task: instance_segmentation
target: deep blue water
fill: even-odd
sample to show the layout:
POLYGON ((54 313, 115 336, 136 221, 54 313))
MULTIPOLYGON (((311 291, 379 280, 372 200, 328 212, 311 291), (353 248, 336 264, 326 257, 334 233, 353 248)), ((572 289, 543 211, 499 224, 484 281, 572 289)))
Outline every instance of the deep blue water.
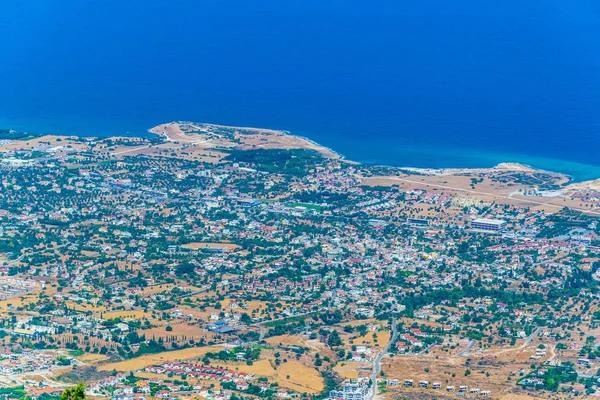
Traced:
POLYGON ((577 179, 600 178, 600 3, 596 0, 424 0, 414 1, 296 0, 19 0, 0 4, 0 126, 35 131, 97 135, 138 134, 159 123, 176 119, 285 129, 313 139, 355 160, 392 165, 428 167, 481 167, 504 161, 519 161, 543 168, 570 173, 577 179))

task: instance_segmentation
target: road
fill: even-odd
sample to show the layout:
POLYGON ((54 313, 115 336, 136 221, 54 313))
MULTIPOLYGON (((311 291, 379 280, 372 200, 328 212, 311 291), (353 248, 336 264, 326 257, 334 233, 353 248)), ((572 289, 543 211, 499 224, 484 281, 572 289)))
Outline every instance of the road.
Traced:
POLYGON ((438 345, 437 343, 433 343, 435 344, 431 344, 426 348, 424 349, 420 352, 415 355, 417 356, 421 356, 426 354, 432 349, 438 345))
POLYGON ((181 299, 183 298, 192 296, 203 293, 211 289, 209 288, 211 287, 207 287, 191 292, 180 295, 174 298, 177 299, 181 299))
POLYGON ((290 316, 264 321, 259 322, 251 325, 250 326, 258 327, 260 330, 260 336, 259 341, 263 340, 266 333, 266 329, 264 326, 264 324, 280 321, 297 317, 305 316, 309 315, 314 314, 314 310, 313 312, 309 312, 297 314, 290 316))
POLYGON ((538 327, 533 331, 531 335, 528 336, 525 340, 523 344, 516 348, 505 349, 497 352, 495 354, 497 355, 513 351, 520 350, 521 350, 530 345, 534 338, 539 335, 539 334, 543 329, 542 327, 538 327))
POLYGON ((397 329, 396 318, 392 322, 392 335, 389 342, 381 352, 377 354, 373 362, 373 370, 371 376, 371 381, 372 383, 366 396, 364 400, 373 400, 376 394, 377 386, 377 377, 381 370, 381 362, 382 360, 388 352, 390 345, 396 341, 398 334, 397 329))
POLYGON ((542 327, 538 327, 532 334, 527 337, 525 341, 519 348, 520 349, 522 349, 528 346, 532 341, 535 337, 537 337, 542 330, 543 329, 542 327))
POLYGON ((20 262, 25 256, 25 254, 21 254, 17 259, 7 261, 6 263, 7 265, 11 265, 20 262))
POLYGON ((155 144, 149 144, 151 145, 146 145, 133 148, 120 151, 112 153, 114 156, 126 154, 152 147, 159 147, 159 145, 155 144))
MULTIPOLYGON (((57 250, 66 246, 70 244, 71 243, 65 243, 48 249, 44 249, 36 251, 30 251, 22 254, 17 258, 13 260, 8 260, 5 262, 7 265, 11 265, 20 262, 25 256, 29 256, 46 252, 49 252, 57 250)), ((24 250, 33 250, 28 248, 24 250)))
MULTIPOLYGON (((122 155, 135 152, 149 148, 155 147, 157 149, 162 148, 161 145, 165 143, 160 143, 158 144, 151 144, 142 146, 111 153, 115 156, 122 155)), ((167 142, 175 142, 173 141, 181 142, 189 144, 200 145, 210 143, 210 140, 200 140, 200 141, 188 138, 179 138, 175 140, 171 140, 171 139, 165 136, 167 142)))
POLYGON ((475 345, 478 342, 475 340, 471 340, 466 348, 458 353, 457 352, 457 356, 468 356, 470 351, 475 345))

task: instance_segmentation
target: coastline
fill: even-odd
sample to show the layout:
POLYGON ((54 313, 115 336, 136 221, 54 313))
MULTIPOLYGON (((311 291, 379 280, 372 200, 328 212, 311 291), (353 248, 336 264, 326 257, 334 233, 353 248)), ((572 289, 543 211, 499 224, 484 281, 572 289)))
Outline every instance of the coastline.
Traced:
POLYGON ((494 169, 499 169, 526 170, 562 176, 568 180, 563 184, 566 186, 572 184, 584 184, 587 182, 593 182, 600 179, 600 176, 596 179, 576 181, 573 176, 567 173, 558 171, 554 171, 533 166, 522 162, 504 161, 496 164, 490 167, 456 167, 446 168, 424 167, 419 167, 401 166, 385 164, 378 164, 361 161, 350 160, 346 156, 330 147, 325 146, 316 141, 305 136, 297 135, 287 130, 280 130, 285 134, 298 137, 314 145, 327 150, 339 156, 339 159, 348 162, 380 167, 395 168, 401 170, 417 172, 425 174, 430 174, 435 173, 443 175, 468 171, 473 172, 494 169))
MULTIPOLYGON (((546 158, 538 156, 516 155, 507 155, 504 160, 493 162, 488 166, 443 167, 421 167, 402 165, 397 165, 390 163, 378 163, 361 160, 354 160, 349 158, 344 154, 330 147, 323 145, 315 140, 303 135, 297 135, 288 130, 279 130, 284 134, 297 137, 337 155, 339 159, 348 162, 378 167, 396 168, 402 170, 417 172, 425 174, 429 174, 433 173, 444 174, 484 171, 494 169, 526 170, 561 176, 566 179, 563 186, 574 184, 584 184, 588 182, 595 182, 600 181, 600 166, 595 166, 567 160, 546 158), (530 161, 518 161, 517 158, 523 158, 538 159, 540 164, 554 163, 581 166, 581 168, 591 168, 598 169, 598 173, 591 177, 578 179, 571 173, 559 170, 555 170, 541 166, 537 166, 530 161), (506 161, 506 159, 512 159, 512 161, 506 161)), ((245 129, 258 129, 256 128, 242 128, 245 129)))
MULTIPOLYGON (((468 170, 473 172, 482 171, 493 169, 500 170, 507 170, 529 172, 539 172, 549 174, 562 176, 568 179, 565 185, 575 183, 573 176, 566 173, 547 170, 523 163, 517 162, 501 162, 491 167, 471 168, 431 168, 409 167, 396 167, 402 170, 413 172, 419 172, 428 175, 433 175, 442 176, 468 170)), ((384 167, 389 167, 386 165, 380 165, 384 167)))
POLYGON ((289 131, 281 131, 284 133, 288 135, 294 136, 304 140, 310 143, 315 146, 325 149, 338 156, 340 160, 352 162, 359 162, 357 161, 352 161, 347 159, 344 155, 333 149, 329 147, 322 145, 319 143, 315 141, 304 136, 296 135, 295 135, 289 131))
MULTIPOLYGON (((281 134, 298 138, 303 140, 318 148, 324 149, 337 156, 339 160, 347 162, 368 165, 378 167, 385 167, 431 175, 447 175, 457 173, 484 171, 492 169, 504 169, 538 171, 539 172, 562 176, 566 178, 565 186, 572 183, 585 183, 586 181, 575 182, 573 176, 569 174, 557 171, 552 171, 536 167, 528 164, 517 162, 501 162, 489 167, 455 167, 449 168, 419 167, 401 166, 385 164, 378 164, 361 161, 350 160, 343 154, 314 140, 302 135, 297 135, 288 130, 281 130, 265 128, 247 127, 234 126, 205 123, 197 123, 200 125, 204 125, 230 129, 234 129, 281 134)), ((167 140, 171 140, 165 132, 153 132, 163 125, 158 126, 148 129, 148 133, 163 137, 167 140)), ((187 121, 178 121, 175 123, 191 123, 187 121)))
MULTIPOLYGON (((283 135, 296 138, 306 142, 312 146, 323 150, 334 155, 340 160, 351 163, 392 168, 400 170, 417 172, 424 174, 450 175, 451 174, 484 172, 492 170, 499 170, 503 169, 507 170, 529 172, 536 172, 554 175, 564 178, 563 187, 573 184, 585 185, 587 183, 595 183, 600 180, 600 167, 590 166, 598 169, 598 174, 588 179, 577 179, 572 174, 562 171, 553 170, 542 167, 537 167, 532 163, 516 161, 500 161, 491 163, 491 165, 482 167, 444 167, 440 168, 432 167, 416 167, 397 165, 382 163, 371 163, 367 161, 358 161, 350 159, 345 155, 327 146, 321 144, 315 140, 303 135, 295 135, 291 130, 282 130, 261 128, 233 126, 194 122, 194 124, 232 129, 245 130, 278 135, 283 135)), ((530 156, 548 162, 559 163, 574 165, 579 163, 562 160, 553 160, 530 156)), ((161 133, 152 131, 166 124, 164 124, 147 130, 152 134, 159 134, 161 133)), ((505 158, 512 159, 518 158, 515 156, 508 156, 505 158)), ((179 121, 175 123, 189 123, 191 122, 179 121)))
POLYGON ((547 170, 523 163, 517 162, 502 162, 490 167, 463 167, 445 168, 399 166, 384 164, 377 164, 360 161, 347 160, 346 156, 331 148, 323 145, 305 136, 295 135, 290 131, 282 130, 283 133, 301 138, 314 145, 325 149, 339 156, 339 159, 343 161, 362 164, 371 166, 380 167, 394 168, 405 171, 417 172, 428 175, 448 175, 468 171, 472 172, 483 171, 493 169, 502 169, 532 171, 562 176, 568 179, 564 184, 564 186, 576 183, 581 184, 587 182, 593 182, 594 180, 576 182, 573 176, 569 174, 561 172, 547 170))
MULTIPOLYGON (((304 135, 295 135, 292 131, 286 130, 223 125, 207 123, 197 123, 203 125, 232 129, 255 131, 261 133, 283 135, 296 138, 309 144, 313 147, 319 148, 333 155, 338 159, 347 162, 374 166, 385 167, 431 175, 439 175, 472 172, 503 168, 507 166, 514 166, 516 171, 521 168, 544 173, 563 176, 567 180, 563 185, 583 185, 600 181, 600 166, 589 165, 561 159, 553 159, 536 156, 520 155, 525 157, 542 160, 539 164, 562 164, 583 169, 589 168, 598 169, 599 173, 589 177, 578 179, 571 173, 557 169, 551 169, 542 166, 538 166, 534 163, 521 161, 504 161, 492 162, 490 166, 442 167, 423 167, 404 165, 396 165, 392 163, 371 162, 364 160, 354 160, 334 149, 304 135)), ((161 125, 145 130, 145 131, 122 135, 117 134, 95 135, 66 134, 49 132, 39 133, 23 130, 19 130, 37 137, 46 136, 72 136, 86 138, 132 137, 147 138, 154 136, 169 137, 162 133, 152 131, 161 125)), ((507 155, 506 159, 515 159, 520 157, 507 155)), ((178 124, 185 121, 177 121, 178 124)))

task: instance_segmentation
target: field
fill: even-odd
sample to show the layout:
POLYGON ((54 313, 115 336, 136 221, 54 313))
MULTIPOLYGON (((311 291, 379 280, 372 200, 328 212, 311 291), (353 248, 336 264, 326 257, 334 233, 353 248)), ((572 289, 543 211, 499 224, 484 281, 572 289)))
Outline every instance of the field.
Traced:
POLYGON ((96 354, 91 353, 87 353, 80 356, 74 357, 80 361, 87 363, 98 363, 104 361, 108 358, 106 355, 96 354))
POLYGON ((150 318, 153 316, 149 313, 147 313, 140 310, 129 310, 127 311, 119 311, 107 312, 103 313, 102 317, 107 320, 110 319, 120 318, 125 320, 130 319, 137 320, 145 318, 150 318))
POLYGON ((301 338, 297 336, 285 335, 281 335, 279 336, 274 336, 266 339, 266 342, 272 345, 286 347, 292 346, 305 347, 307 346, 307 343, 301 338))
POLYGON ((24 307, 30 304, 36 304, 39 300, 38 296, 42 293, 44 293, 47 295, 51 295, 55 292, 49 291, 43 291, 38 286, 35 290, 29 293, 25 293, 0 301, 0 310, 7 311, 11 308, 18 307, 24 307))
MULTIPOLYGON (((346 364, 340 363, 333 368, 333 371, 342 377, 346 379, 357 379, 359 376, 359 372, 356 363, 346 364)), ((368 369, 371 364, 366 364, 368 369)))
MULTIPOLYGON (((224 299, 221 303, 222 309, 232 309, 238 312, 244 312, 250 314, 262 315, 260 314, 267 311, 268 303, 264 301, 255 300, 239 302, 234 300, 228 299, 224 299), (236 308, 235 305, 232 308, 232 304, 237 304, 240 308, 236 308)), ((289 304, 284 301, 281 301, 282 306, 280 309, 294 304, 289 304)))
POLYGON ((236 244, 228 243, 210 243, 195 242, 191 243, 185 244, 180 247, 193 250, 206 249, 220 249, 224 251, 233 251, 240 247, 236 244))
MULTIPOLYGON (((516 381, 520 378, 519 370, 528 371, 532 363, 542 363, 557 356, 552 339, 537 336, 532 342, 519 341, 512 347, 492 347, 483 349, 476 346, 467 357, 456 355, 466 347, 466 341, 462 341, 458 347, 446 354, 440 351, 438 346, 428 354, 419 356, 399 355, 392 357, 386 357, 382 362, 382 370, 386 377, 402 380, 411 379, 416 382, 422 380, 426 380, 430 382, 440 382, 444 386, 452 385, 456 386, 467 385, 472 388, 478 388, 492 391, 492 399, 523 399, 536 397, 519 397, 524 395, 524 391, 515 385, 516 381), (529 358, 534 354, 540 343, 546 344, 547 355, 539 360, 533 361, 529 358)), ((411 389, 402 388, 387 388, 395 395, 399 393, 422 393, 423 390, 415 388, 411 389)), ((568 352, 560 354, 560 359, 566 361, 568 352)), ((576 360, 577 354, 573 354, 572 360, 576 360)), ((431 393, 430 389, 424 392, 431 393)), ((563 395, 556 398, 565 398, 563 395)))
POLYGON ((72 301, 66 301, 66 305, 71 309, 82 312, 87 312, 89 311, 98 314, 103 313, 107 311, 107 307, 106 307, 102 305, 95 305, 84 303, 80 304, 72 301))
POLYGON ((389 341, 391 336, 389 331, 379 331, 377 332, 368 332, 365 336, 361 336, 352 340, 354 345, 363 345, 371 347, 380 348, 385 347, 389 341))
POLYGON ((159 293, 172 290, 176 285, 172 284, 163 284, 159 285, 155 285, 149 286, 145 288, 141 291, 141 295, 148 297, 153 295, 159 293))
POLYGON ((308 367, 299 361, 291 360, 282 363, 275 369, 270 360, 263 359, 249 366, 242 363, 237 363, 217 364, 223 367, 257 375, 257 376, 266 377, 276 382, 281 386, 301 393, 315 394, 323 390, 324 386, 323 379, 318 371, 314 368, 308 367))
POLYGON ((174 336, 178 338, 185 336, 187 340, 193 339, 197 340, 202 338, 207 339, 213 336, 213 332, 208 332, 196 325, 192 325, 185 322, 176 321, 168 325, 172 328, 172 331, 167 331, 166 328, 167 325, 156 327, 139 331, 138 334, 143 335, 148 339, 152 338, 156 339, 163 338, 172 337, 174 336))
POLYGON ((206 347, 198 347, 146 355, 129 360, 113 363, 104 364, 98 367, 98 370, 105 371, 110 371, 114 370, 127 372, 137 370, 156 364, 162 363, 168 361, 174 361, 185 360, 199 357, 209 352, 214 352, 222 350, 224 346, 210 346, 206 347))
POLYGON ((324 387, 323 379, 316 369, 307 367, 301 363, 296 361, 288 361, 287 363, 283 363, 278 367, 275 381, 281 386, 286 387, 299 392, 316 393, 321 391, 324 387))

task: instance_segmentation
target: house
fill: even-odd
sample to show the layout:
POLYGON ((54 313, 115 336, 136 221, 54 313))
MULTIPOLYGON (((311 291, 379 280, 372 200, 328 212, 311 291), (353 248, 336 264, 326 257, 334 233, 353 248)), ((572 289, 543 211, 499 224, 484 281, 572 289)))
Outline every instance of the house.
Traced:
POLYGON ((17 335, 35 339, 37 339, 40 337, 40 333, 36 331, 27 329, 17 328, 13 330, 13 333, 17 335))

